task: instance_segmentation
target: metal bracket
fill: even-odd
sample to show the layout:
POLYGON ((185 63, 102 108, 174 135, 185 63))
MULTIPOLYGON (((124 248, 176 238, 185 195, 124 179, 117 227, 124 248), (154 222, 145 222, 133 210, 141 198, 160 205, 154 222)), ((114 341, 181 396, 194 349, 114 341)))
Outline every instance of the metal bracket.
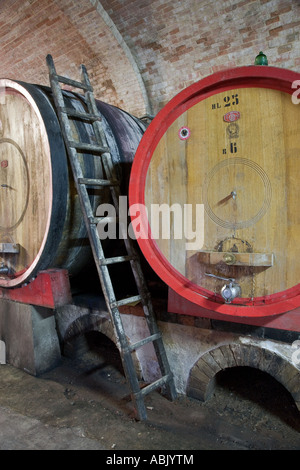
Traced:
POLYGON ((20 246, 19 244, 11 243, 0 243, 0 253, 12 253, 16 254, 20 252, 20 246))

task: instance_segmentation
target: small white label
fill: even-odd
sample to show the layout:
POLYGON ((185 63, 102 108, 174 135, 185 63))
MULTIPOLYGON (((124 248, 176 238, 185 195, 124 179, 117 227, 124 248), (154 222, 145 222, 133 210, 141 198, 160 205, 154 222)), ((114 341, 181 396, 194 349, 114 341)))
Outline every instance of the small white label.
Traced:
POLYGON ((0 364, 6 364, 6 348, 5 343, 4 341, 0 341, 0 364))

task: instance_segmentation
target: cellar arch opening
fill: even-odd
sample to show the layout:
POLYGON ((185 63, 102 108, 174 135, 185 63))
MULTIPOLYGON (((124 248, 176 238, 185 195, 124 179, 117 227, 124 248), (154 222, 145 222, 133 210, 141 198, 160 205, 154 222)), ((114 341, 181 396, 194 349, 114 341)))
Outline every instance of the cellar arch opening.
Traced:
POLYGON ((300 380, 300 371, 292 362, 275 351, 264 348, 258 345, 250 344, 231 343, 219 346, 205 353, 195 362, 190 371, 187 383, 187 388, 186 392, 188 396, 204 401, 211 398, 216 388, 218 376, 217 374, 232 368, 245 368, 254 369, 267 374, 277 381, 280 385, 284 387, 294 400, 296 408, 300 410, 299 384, 300 380))

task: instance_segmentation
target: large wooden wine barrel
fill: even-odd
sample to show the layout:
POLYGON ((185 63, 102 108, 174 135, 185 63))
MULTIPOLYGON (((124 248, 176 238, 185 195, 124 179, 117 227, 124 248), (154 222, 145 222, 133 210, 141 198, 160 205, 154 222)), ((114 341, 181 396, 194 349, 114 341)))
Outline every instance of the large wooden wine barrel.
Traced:
POLYGON ((300 149, 300 106, 296 97, 300 82, 300 73, 268 66, 250 66, 219 72, 192 85, 173 98, 154 119, 145 133, 138 148, 131 172, 129 201, 131 206, 139 203, 141 211, 132 213, 132 224, 142 251, 155 271, 172 289, 183 297, 204 308, 232 316, 250 317, 274 315, 300 307, 300 211, 299 207, 300 149), (170 238, 163 236, 158 218, 152 217, 154 207, 160 207, 172 206, 170 216, 165 212, 163 219, 169 223, 170 238), (184 217, 184 207, 191 207, 193 225, 188 233, 184 231, 188 222, 184 217), (235 296, 227 301, 228 287, 233 290, 235 296), (195 231, 194 244, 189 239, 195 231), (180 207, 183 223, 180 218, 180 207))
MULTIPOLYGON (((86 263, 90 253, 86 232, 75 189, 58 120, 53 106, 51 90, 46 87, 19 82, 7 79, 0 79, 0 273, 0 286, 8 288, 20 286, 29 281, 41 270, 58 267, 68 269, 70 275, 74 275, 80 271, 86 263)), ((97 105, 102 116, 106 135, 116 166, 120 174, 132 162, 136 149, 144 131, 143 123, 120 109, 99 101, 97 105)), ((92 178, 102 178, 102 168, 99 156, 86 155, 80 157, 84 176, 92 178)), ((72 125, 75 141, 93 143, 94 136, 91 125, 77 119, 72 125)), ((80 95, 64 91, 67 106, 81 111, 85 109, 84 98, 80 95)), ((109 194, 94 190, 90 197, 94 210, 100 202, 109 202, 108 198, 109 194)))

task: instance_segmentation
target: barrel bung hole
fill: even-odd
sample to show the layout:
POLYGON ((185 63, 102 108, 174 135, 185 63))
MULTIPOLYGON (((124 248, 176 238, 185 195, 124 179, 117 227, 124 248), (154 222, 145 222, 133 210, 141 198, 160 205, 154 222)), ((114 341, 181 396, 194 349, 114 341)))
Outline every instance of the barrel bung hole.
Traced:
POLYGON ((255 368, 245 366, 224 369, 216 374, 215 379, 215 389, 214 396, 223 397, 225 399, 227 411, 234 411, 243 414, 243 418, 249 420, 255 427, 258 422, 262 422, 270 419, 279 422, 281 421, 300 432, 300 414, 298 409, 292 396, 286 388, 273 377, 267 373, 255 368))

